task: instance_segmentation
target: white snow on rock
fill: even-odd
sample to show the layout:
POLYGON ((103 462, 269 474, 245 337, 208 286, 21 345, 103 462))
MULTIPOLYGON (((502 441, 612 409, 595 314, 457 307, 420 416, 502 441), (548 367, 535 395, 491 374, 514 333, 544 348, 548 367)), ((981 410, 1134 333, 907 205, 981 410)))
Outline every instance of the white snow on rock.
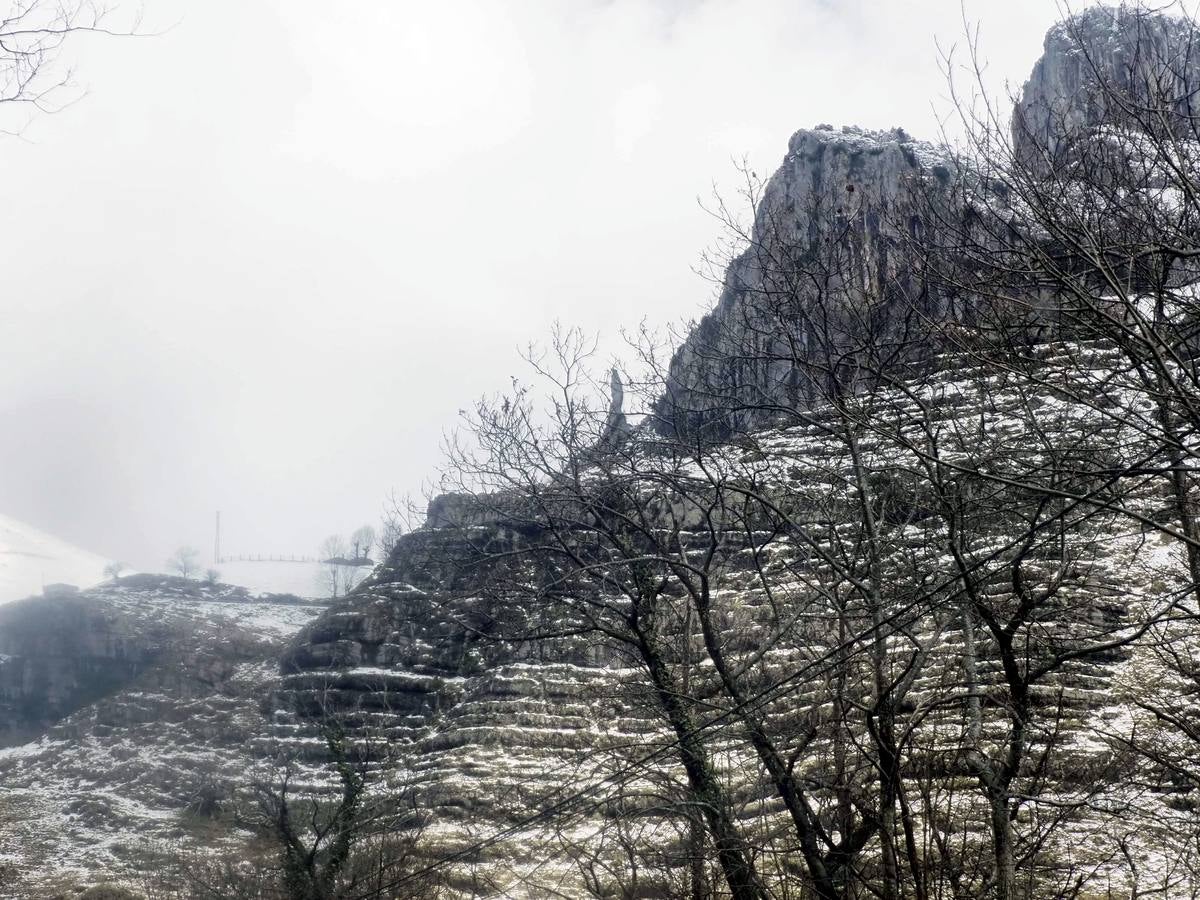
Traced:
POLYGON ((0 604, 41 593, 45 584, 64 583, 86 588, 105 580, 104 569, 110 561, 103 557, 84 550, 17 520, 0 515, 0 604))

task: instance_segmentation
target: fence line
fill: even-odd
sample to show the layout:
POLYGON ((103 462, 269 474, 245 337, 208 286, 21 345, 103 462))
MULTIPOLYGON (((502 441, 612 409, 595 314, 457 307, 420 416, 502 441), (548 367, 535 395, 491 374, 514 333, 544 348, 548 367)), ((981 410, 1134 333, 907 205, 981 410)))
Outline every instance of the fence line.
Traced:
POLYGON ((234 562, 288 562, 307 563, 320 562, 316 557, 307 555, 281 555, 259 554, 242 554, 236 555, 222 556, 216 560, 216 565, 234 562))

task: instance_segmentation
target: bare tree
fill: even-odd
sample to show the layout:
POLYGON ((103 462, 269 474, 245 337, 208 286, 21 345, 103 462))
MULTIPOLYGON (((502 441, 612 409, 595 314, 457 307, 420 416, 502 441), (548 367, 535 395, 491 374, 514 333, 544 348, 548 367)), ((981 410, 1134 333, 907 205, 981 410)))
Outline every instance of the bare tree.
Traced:
MULTIPOLYGON (((977 891, 1015 897, 1019 869, 1044 880, 1055 866, 1041 858, 1051 835, 1037 826, 1021 834, 1014 825, 1025 811, 1061 834, 1069 814, 1078 815, 1091 802, 1084 788, 1068 803, 1048 777, 1063 739, 1057 723, 1076 714, 1063 699, 1080 666, 1095 669, 1143 644, 1158 624, 1177 614, 1180 595, 1173 585, 1143 595, 1145 602, 1121 604, 1124 578, 1138 563, 1139 541, 1110 544, 1128 510, 1138 509, 1145 483, 1134 475, 1159 449, 1133 433, 1121 403, 1090 389, 1064 395, 1054 375, 1054 346, 1024 357, 1043 362, 1034 379, 999 376, 1012 368, 1013 344, 979 353, 996 328, 974 339, 975 352, 954 356, 948 369, 933 353, 947 344, 959 353, 963 333, 981 334, 977 321, 936 319, 927 305, 932 286, 907 274, 874 295, 856 287, 852 275, 857 212, 847 202, 824 231, 842 235, 821 260, 797 251, 760 211, 752 246, 763 245, 773 256, 755 261, 768 274, 756 321, 739 323, 749 336, 743 354, 778 338, 788 322, 801 333, 788 364, 821 403, 775 412, 836 434, 837 422, 846 423, 844 457, 858 474, 863 542, 855 553, 894 574, 896 551, 880 541, 890 527, 919 528, 924 544, 945 554, 906 570, 929 576, 922 593, 940 584, 950 608, 961 603, 961 620, 942 617, 931 606, 910 636, 914 669, 929 661, 917 636, 955 632, 961 684, 945 683, 943 693, 916 697, 919 715, 895 719, 896 733, 920 739, 920 721, 941 706, 964 702, 968 721, 956 762, 974 772, 991 810, 993 863, 974 883, 977 891), (1005 739, 991 746, 1000 724, 978 698, 1000 695, 1006 712, 1005 739), (835 258, 840 245, 849 262, 835 258), (1040 794, 1058 791, 1052 802, 1040 794)), ((895 782, 905 777, 904 743, 887 737, 886 720, 872 726, 882 773, 896 760, 895 782)), ((946 197, 935 187, 933 197, 916 196, 899 207, 943 210, 946 197)), ((917 895, 921 894, 918 854, 908 849, 917 895)), ((890 652, 877 655, 876 673, 896 660, 890 652)), ((908 828, 903 789, 892 793, 908 828)), ((879 597, 895 591, 895 575, 888 574, 879 597)), ((890 865, 886 840, 881 850, 885 871, 890 865)))
POLYGON ((344 539, 339 535, 330 535, 321 544, 318 553, 321 566, 320 582, 331 598, 335 599, 346 591, 346 573, 348 548, 344 539))
POLYGON ((374 528, 369 525, 363 525, 352 534, 350 540, 353 555, 353 559, 357 561, 368 560, 376 541, 376 534, 374 528))
MULTIPOLYGON (((952 322, 940 330, 946 346, 1025 398, 1040 465, 1014 468, 945 459, 940 465, 990 493, 1034 496, 1047 515, 1043 536, 1059 533, 1064 574, 1085 561, 1066 549, 1084 534, 1118 534, 1120 523, 1175 547, 1142 575, 1148 553, 1126 553, 1124 572, 1102 578, 1114 598, 1132 589, 1122 582, 1139 576, 1158 586, 1154 602, 1109 609, 1110 626, 1077 633, 1080 643, 1036 641, 1036 654, 1012 641, 1021 633, 1035 634, 1039 606, 1060 604, 1053 594, 1024 593, 1017 606, 995 611, 974 592, 971 609, 989 640, 982 656, 1002 659, 1008 697, 1010 747, 987 761, 969 756, 993 802, 1000 792, 1010 794, 1008 813, 994 807, 996 844, 1009 843, 1019 801, 1003 783, 1027 776, 1037 728, 1030 719, 1038 680, 1105 653, 1129 654, 1166 692, 1139 685, 1126 702, 1152 713, 1152 727, 1107 735, 1122 754, 1139 753, 1161 785, 1186 773, 1163 748, 1191 739, 1173 708, 1186 701, 1193 652, 1181 631, 1193 620, 1200 573, 1195 476, 1200 393, 1196 364, 1196 256, 1200 256, 1195 174, 1200 142, 1194 107, 1200 64, 1197 24, 1181 6, 1131 3, 1070 15, 1047 39, 1059 53, 1079 63, 1077 75, 1063 93, 1040 94, 1036 81, 1016 101, 1011 130, 1003 112, 986 102, 977 47, 969 41, 968 92, 954 86, 967 149, 957 161, 956 203, 925 205, 928 224, 912 249, 942 289, 968 299, 976 317, 969 329, 952 322)), ((1015 849, 998 854, 998 896, 1015 897, 1015 849)), ((1146 880, 1125 837, 1111 849, 1126 869, 1135 895, 1146 880)), ((973 701, 972 718, 980 722, 980 703, 973 701)), ((1054 760, 1054 747, 1046 746, 1042 760, 1054 760)))
POLYGON ((424 521, 427 511, 427 505, 419 505, 410 494, 398 495, 393 491, 385 500, 378 535, 377 543, 381 563, 389 558, 397 543, 402 536, 420 527, 424 521))
POLYGON ((685 801, 705 810, 704 824, 729 891, 757 897, 792 883, 830 899, 850 890, 900 896, 1016 897, 1023 880, 1058 879, 1059 897, 1084 892, 1089 879, 1047 851, 1093 803, 1094 785, 1075 785, 1061 774, 1064 719, 1078 717, 1071 681, 1125 657, 1177 611, 1179 595, 1170 585, 1131 604, 1120 600, 1123 573, 1137 561, 1137 541, 1109 545, 1140 496, 1135 463, 1147 450, 1093 393, 1063 398, 1046 382, 1006 376, 1011 349, 946 358, 967 323, 933 318, 928 303, 930 283, 922 272, 861 278, 862 204, 844 201, 809 214, 823 240, 798 245, 781 209, 762 206, 738 264, 756 276, 738 315, 708 326, 708 342, 689 351, 744 376, 680 388, 678 380, 646 378, 659 428, 606 441, 605 415, 585 366, 590 347, 578 334, 559 334, 550 353, 529 358, 553 391, 544 411, 528 389, 476 406, 465 439, 452 446, 446 485, 464 499, 439 511, 442 525, 459 528, 480 562, 514 567, 489 573, 495 635, 528 641, 596 634, 636 659, 675 738, 670 749, 687 778, 685 801), (788 828, 736 814, 731 792, 711 778, 719 746, 743 779, 735 790, 760 790, 777 802, 788 828), (786 846, 803 861, 804 877, 770 864, 786 846), (985 846, 967 839, 979 819, 988 822, 985 846), (479 524, 499 523, 504 539, 479 524))
POLYGON ((327 756, 319 765, 304 765, 298 755, 286 753, 266 772, 253 779, 251 807, 235 816, 236 823, 256 838, 230 856, 170 857, 161 878, 161 897, 186 897, 192 900, 402 900, 440 897, 442 884, 438 873, 425 871, 421 854, 425 818, 408 786, 394 781, 397 762, 383 742, 366 735, 349 736, 333 714, 322 715, 315 723, 327 756))
POLYGON ((751 175, 752 229, 727 216, 734 256, 717 260, 724 317, 708 320, 671 372, 657 364, 660 347, 639 346, 646 374, 610 381, 638 410, 606 402, 588 364, 593 345, 577 332, 557 331, 550 350, 526 355, 547 397, 527 385, 475 405, 452 446, 431 528, 454 529, 454 583, 482 602, 457 624, 477 638, 588 663, 620 661, 627 687, 661 726, 642 750, 579 793, 612 811, 592 850, 560 829, 590 892, 632 895, 652 889, 751 897, 998 898, 1095 896, 1112 873, 1124 871, 1132 896, 1152 890, 1135 833, 1121 833, 1091 861, 1069 853, 1072 827, 1085 816, 1117 834, 1130 810, 1119 780, 1144 763, 1154 791, 1195 789, 1198 559, 1194 462, 1199 446, 1195 289, 1199 210, 1189 210, 1200 141, 1178 58, 1159 59, 1160 26, 1135 18, 1146 47, 1113 75, 1078 30, 1079 53, 1106 117, 1079 133, 1066 114, 1046 132, 1018 114, 1015 138, 991 114, 974 120, 970 151, 940 176, 918 170, 889 197, 831 183, 803 211, 789 198, 765 198, 751 175), (1155 729, 1107 734, 1094 708, 1133 666, 1150 664, 1164 686, 1133 701, 1155 729), (648 808, 679 837, 667 847, 643 848, 648 808), (1147 561, 1149 537, 1179 554, 1147 561))
POLYGON ((166 565, 169 570, 176 572, 183 578, 191 578, 198 570, 199 551, 189 546, 184 546, 177 549, 173 555, 167 560, 166 565))
POLYGON ((443 485, 463 499, 458 528, 480 566, 502 565, 489 577, 494 634, 514 639, 554 640, 586 635, 601 636, 637 660, 645 674, 648 689, 676 741, 672 753, 684 772, 691 800, 702 813, 730 895, 741 900, 760 900, 768 895, 729 796, 715 766, 713 749, 700 727, 700 710, 682 691, 677 642, 688 600, 677 579, 684 571, 705 571, 718 564, 717 553, 687 546, 679 524, 656 516, 675 502, 671 485, 680 476, 678 458, 641 455, 619 445, 599 451, 608 417, 605 405, 589 397, 586 364, 592 346, 579 332, 558 332, 548 354, 531 353, 529 359, 556 392, 545 420, 528 390, 477 405, 463 435, 451 447, 443 485), (504 522, 524 537, 502 548, 472 534, 471 523, 480 519, 504 522))
POLYGON ((38 112, 53 112, 63 108, 79 96, 72 70, 58 65, 58 59, 67 41, 82 34, 129 35, 138 33, 141 18, 135 15, 131 22, 126 15, 117 20, 115 11, 109 4, 86 0, 9 0, 7 11, 0 14, 0 108, 26 109, 38 112))

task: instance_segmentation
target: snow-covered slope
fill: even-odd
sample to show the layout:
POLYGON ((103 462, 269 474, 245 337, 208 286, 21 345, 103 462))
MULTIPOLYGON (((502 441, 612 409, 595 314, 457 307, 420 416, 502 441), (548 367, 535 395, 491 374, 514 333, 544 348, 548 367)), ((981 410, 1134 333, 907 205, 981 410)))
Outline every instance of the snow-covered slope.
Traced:
POLYGON ((33 741, 0 749, 0 783, 5 794, 0 815, 0 899, 65 896, 68 890, 123 876, 135 878, 150 871, 152 854, 201 846, 211 850, 239 844, 246 836, 233 823, 233 809, 250 787, 253 774, 273 758, 260 739, 266 732, 267 701, 277 677, 277 658, 286 641, 319 613, 321 605, 250 596, 244 589, 168 576, 134 575, 70 596, 38 598, 6 604, 0 612, 0 695, 8 699, 28 688, 27 703, 0 706, 0 727, 17 711, 42 709, 69 713, 46 727, 32 715, 25 728, 33 741))
POLYGON ((104 569, 110 560, 84 550, 17 520, 0 515, 0 604, 41 592, 45 584, 68 583, 84 588, 104 580, 104 569))

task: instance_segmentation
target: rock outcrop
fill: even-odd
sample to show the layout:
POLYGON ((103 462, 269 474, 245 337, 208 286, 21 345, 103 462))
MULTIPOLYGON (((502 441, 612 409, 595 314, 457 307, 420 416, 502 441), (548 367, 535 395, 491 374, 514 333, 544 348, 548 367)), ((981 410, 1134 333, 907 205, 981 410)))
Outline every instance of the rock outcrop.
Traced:
MULTIPOLYGON (((496 619, 507 612, 484 599, 522 573, 471 564, 473 545, 503 546, 531 536, 469 496, 447 496, 432 503, 426 528, 407 536, 373 578, 301 633, 285 657, 274 737, 301 740, 313 723, 330 714, 362 731, 386 736, 444 834, 465 836, 478 827, 528 848, 536 843, 520 815, 594 775, 609 749, 646 743, 662 733, 647 704, 642 674, 602 639, 521 643, 497 639, 496 619)), ((820 126, 793 134, 783 163, 764 186, 746 248, 729 264, 715 308, 693 329, 671 362, 666 393, 656 409, 658 431, 747 437, 728 453, 761 453, 787 471, 784 489, 798 498, 820 497, 830 517, 853 504, 855 493, 830 499, 848 462, 822 429, 779 428, 777 413, 809 404, 817 392, 799 362, 814 353, 828 358, 902 342, 910 318, 953 324, 969 322, 971 311, 927 281, 912 244, 930 230, 961 173, 950 153, 898 131, 878 132, 820 126)), ((1142 538, 1095 521, 1082 530, 1069 572, 1047 558, 1038 570, 1064 594, 1030 632, 1052 650, 1086 635, 1119 633, 1131 605, 1161 603, 1177 562, 1142 538)), ((1047 776, 1066 806, 1092 789, 1091 775, 1114 762, 1132 721, 1119 706, 1133 689, 1129 673, 1146 662, 1117 647, 1082 653, 1041 685, 1035 702, 1059 717, 1025 740, 1039 749, 1055 745, 1065 763, 1047 776)), ((967 359, 930 362, 898 395, 912 398, 935 388, 945 434, 969 435, 986 410, 998 460, 1037 439, 1022 429, 1022 409, 1062 408, 1061 422, 1093 437, 1103 433, 1093 414, 1109 397, 1072 405, 1049 393, 980 397, 988 373, 969 373, 967 359)), ((1055 30, 1027 88, 1018 117, 1027 126, 1059 145, 1104 117, 1090 106, 1080 68, 1055 30)), ((961 760, 937 756, 962 733, 961 711, 923 712, 914 740, 930 748, 923 774, 952 793, 973 777, 961 760)), ((921 691, 964 685, 965 626, 944 623, 909 640, 937 645, 911 699, 916 709, 929 699, 921 691)), ((922 556, 930 546, 919 501, 890 525, 896 559, 918 560, 922 577, 954 579, 944 559, 922 556)), ((754 595, 752 562, 722 570, 716 591, 730 601, 729 622, 751 627, 778 599, 754 595)), ((777 812, 750 756, 728 749, 724 772, 741 804, 777 812)), ((995 658, 985 662, 983 739, 1002 741, 1004 701, 995 658)), ((1144 22, 1101 11, 1079 19, 1089 30, 1116 23, 1114 62, 1144 22)), ((811 645, 771 646, 779 666, 828 650, 818 632, 811 645)), ((952 811, 963 834, 975 840, 987 813, 967 801, 952 811)), ((824 562, 792 547, 777 552, 790 573, 820 571, 824 562)), ((990 603, 1017 605, 1010 571, 984 586, 990 603)), ((903 489, 895 462, 875 460, 868 466, 882 490, 903 489)), ((809 700, 802 682, 771 713, 789 716, 809 700)), ((854 546, 854 524, 829 519, 827 533, 854 546)), ((1003 533, 980 534, 981 546, 1004 546, 1003 533)), ((512 883, 534 891, 528 870, 516 873, 512 883)), ((602 810, 577 826, 599 832, 602 810)), ((489 837, 482 843, 503 857, 505 844, 489 837)), ((1161 812, 1167 803, 1149 796, 1144 809, 1161 812)), ((1109 821, 1101 815, 1086 825, 1102 831, 1109 821)))
MULTIPOLYGON (((269 736, 277 747, 303 747, 316 725, 331 715, 375 746, 385 746, 448 851, 482 845, 475 859, 490 873, 501 896, 538 897, 548 883, 571 896, 581 895, 573 860, 587 836, 565 843, 554 826, 531 824, 535 814, 582 788, 604 798, 607 776, 666 737, 641 669, 597 633, 566 640, 509 641, 499 618, 522 612, 495 602, 508 583, 535 574, 507 568, 510 551, 538 536, 496 520, 422 529, 404 537, 373 579, 302 631, 287 653, 269 736)), ((1070 540, 1071 571, 1057 576, 1053 554, 1030 569, 1062 596, 1029 633, 1051 646, 1120 628, 1131 605, 1161 603, 1179 563, 1161 545, 1097 519, 1070 540)), ((1116 648, 1084 655, 1039 685, 1035 704, 1050 723, 1028 738, 1036 749, 1053 745, 1061 766, 1050 775, 1057 797, 1100 796, 1091 778, 1115 759, 1114 749, 1132 727, 1121 706, 1136 685, 1129 673, 1146 660, 1116 648)), ((830 651, 833 616, 791 576, 820 569, 822 558, 784 540, 768 554, 780 569, 778 593, 768 598, 756 581, 754 558, 732 556, 713 583, 724 626, 743 650, 771 631, 772 609, 802 610, 814 626, 763 641, 772 652, 769 675, 776 676, 830 651)), ((847 463, 839 441, 815 427, 761 430, 737 451, 779 473, 781 493, 835 517, 823 524, 853 545, 854 521, 834 521, 854 503, 823 479, 847 463)), ((950 788, 971 778, 960 762, 938 756, 941 746, 961 733, 961 709, 933 698, 963 680, 964 635, 958 625, 934 626, 934 616, 920 636, 937 646, 909 697, 916 746, 923 747, 932 782, 950 788)), ((1012 423, 973 449, 1001 461, 1023 442, 1018 423, 1025 403, 1047 404, 1051 397, 984 391, 988 375, 959 361, 908 387, 934 398, 946 434, 969 434, 986 401, 989 416, 1012 423)), ((914 511, 886 524, 887 562, 897 596, 908 597, 904 571, 932 580, 948 577, 936 527, 914 511)), ((742 804, 771 819, 774 799, 748 749, 734 741, 722 751, 723 772, 742 804)), ((770 708, 769 717, 818 715, 824 682, 799 680, 770 708)), ((613 809, 629 814, 639 801, 609 798, 571 819, 572 835, 603 835, 613 809)), ((964 790, 962 803, 944 813, 970 841, 980 841, 985 815, 964 790)), ((1112 426, 1085 403, 1064 412, 1063 422, 1085 428, 1101 444, 1112 426)), ((881 490, 903 491, 903 464, 872 454, 867 461, 881 490)), ((683 852, 662 821, 645 811, 637 822, 677 859, 683 852)), ((1001 609, 1012 599, 1011 573, 999 565, 983 588, 1001 609)), ((998 740, 1003 733, 1002 693, 990 704, 984 731, 998 740)), ((1004 546, 1006 519, 1001 516, 976 539, 981 547, 1004 546)), ((1000 676, 995 661, 979 648, 986 672, 990 697, 1000 676)), ((668 754, 644 778, 671 779, 672 759, 668 754)), ((896 660, 905 662, 916 638, 908 635, 896 660)), ((1085 823, 1086 828, 1104 828, 1103 815, 1085 823)), ((633 795, 657 796, 641 782, 633 795)), ((825 533, 820 521, 812 521, 813 535, 825 533)), ((1097 806, 1117 801, 1104 793, 1097 806)))
POLYGON ((823 126, 794 133, 783 162, 764 187, 746 249, 729 265, 716 306, 693 329, 671 360, 667 391, 658 408, 659 428, 669 431, 709 427, 716 435, 769 424, 782 409, 792 408, 814 389, 797 364, 807 353, 839 354, 868 340, 887 341, 903 326, 894 315, 914 305, 935 315, 947 315, 946 302, 926 285, 909 247, 926 225, 928 206, 954 178, 954 163, 947 152, 912 138, 901 129, 881 132, 823 126))
POLYGON ((443 858, 486 837, 484 847, 445 867, 447 875, 468 862, 503 896, 538 897, 537 878, 560 878, 571 865, 567 857, 548 867, 547 860, 561 853, 552 836, 528 820, 541 808, 551 806, 572 790, 600 780, 608 749, 637 743, 655 727, 622 683, 623 666, 610 647, 585 637, 529 642, 506 640, 516 610, 501 608, 495 601, 495 586, 519 576, 502 558, 517 539, 513 530, 495 521, 467 525, 442 519, 448 501, 431 505, 431 525, 401 537, 392 554, 371 579, 300 632, 283 658, 275 712, 264 738, 279 752, 295 751, 317 763, 325 761, 324 748, 311 736, 329 720, 349 729, 366 752, 382 754, 437 833, 437 844, 425 852, 443 858), (480 566, 478 547, 483 544, 499 558, 480 566), (511 893, 503 887, 533 878, 531 884, 511 893))
MULTIPOLYGON (((913 139, 902 130, 878 132, 823 126, 794 133, 784 160, 762 190, 751 233, 741 236, 747 248, 729 263, 715 308, 698 322, 672 358, 667 392, 657 408, 659 429, 666 431, 706 429, 717 435, 770 424, 780 412, 804 403, 816 369, 828 369, 830 360, 871 343, 876 349, 901 341, 912 322, 972 324, 971 305, 922 273, 922 247, 937 246, 940 224, 971 216, 950 187, 963 188, 975 206, 1019 226, 1021 214, 990 179, 968 169, 945 148, 913 139)), ((1190 22, 1144 8, 1100 6, 1077 14, 1052 28, 1013 113, 1013 152, 1036 174, 1059 171, 1093 141, 1108 140, 1102 159, 1138 152, 1136 131, 1173 129, 1187 147, 1195 147, 1200 48, 1190 22), (1171 123, 1140 119, 1141 102, 1153 98, 1151 109, 1173 104, 1178 112, 1171 123), (1122 133, 1115 143, 1105 129, 1122 133)), ((1191 168, 1200 154, 1194 148, 1182 163, 1191 168)))
POLYGON ((1101 127, 1140 128, 1171 126, 1182 136, 1194 140, 1200 72, 1200 47, 1195 40, 1194 24, 1185 19, 1146 8, 1121 5, 1093 7, 1073 15, 1047 32, 1042 55, 1025 85, 1013 116, 1013 146, 1019 158, 1036 171, 1048 171, 1070 160, 1075 145, 1101 127), (1178 110, 1174 122, 1139 121, 1138 108, 1162 108, 1162 100, 1170 98, 1178 110), (1121 97, 1132 102, 1126 107, 1114 110, 1112 99, 1121 97), (1147 107, 1140 107, 1144 101, 1154 101, 1147 107))
MULTIPOLYGON (((673 359, 656 426, 661 431, 739 436, 712 452, 792 514, 761 548, 734 547, 711 574, 717 625, 747 682, 772 686, 760 704, 762 728, 812 727, 791 758, 818 795, 867 727, 843 712, 836 741, 826 738, 835 658, 844 699, 871 719, 866 653, 851 652, 839 627, 886 635, 869 655, 912 687, 899 712, 928 816, 916 815, 932 873, 939 864, 934 846, 951 834, 965 860, 987 842, 977 759, 1014 745, 1054 764, 1014 775, 1014 798, 1027 786, 1051 799, 1052 828, 1029 828, 1031 856, 1053 858, 1061 821, 1097 838, 1070 848, 1098 884, 1120 850, 1152 868, 1168 854, 1162 834, 1106 835, 1121 814, 1161 823, 1186 802, 1157 787, 1130 798, 1113 786, 1139 721, 1128 710, 1157 661, 1117 640, 1137 610, 1159 606, 1178 592, 1179 548, 1105 510, 1072 513, 1079 527, 1056 538, 1051 515, 1018 547, 1005 530, 1023 528, 1031 491, 949 478, 934 491, 910 488, 930 459, 864 429, 854 458, 829 428, 780 426, 776 413, 812 402, 801 358, 899 343, 909 311, 933 321, 966 322, 970 312, 928 283, 910 248, 959 174, 948 153, 905 134, 819 127, 794 134, 782 165, 764 187, 747 247, 728 267, 716 307, 692 331, 673 359), (1014 743, 1006 735, 1005 675, 984 629, 969 614, 934 506, 959 489, 979 502, 964 506, 971 540, 955 548, 984 609, 1010 614, 1036 592, 1044 601, 1019 631, 1026 666, 1065 653, 1026 696, 1031 725, 1014 743), (855 606, 860 549, 883 546, 872 579, 892 604, 886 626, 855 606), (881 498, 870 538, 852 513, 868 491, 881 498)), ((92 841, 92 863, 120 866, 129 828, 178 838, 178 815, 205 786, 185 774, 193 763, 234 793, 256 760, 290 760, 317 784, 329 751, 319 735, 333 722, 409 790, 434 841, 430 857, 477 868, 493 896, 581 896, 580 847, 616 870, 648 849, 672 850, 664 878, 692 851, 665 823, 683 796, 674 742, 638 660, 604 629, 542 619, 519 598, 568 590, 515 552, 541 539, 532 511, 459 494, 434 499, 424 527, 405 536, 370 578, 314 618, 303 607, 275 608, 262 618, 287 619, 259 632, 245 598, 172 597, 166 583, 30 601, 0 610, 0 705, 18 737, 54 724, 41 742, 0 753, 0 769, 29 811, 7 842, 61 855, 92 841), (541 820, 539 813, 566 809, 573 818, 541 820)), ((1002 468, 1069 432, 1072 453, 1089 462, 1141 440, 1108 417, 1109 395, 1064 397, 1049 386, 1011 386, 967 357, 934 360, 906 381, 900 369, 884 406, 901 428, 930 421, 951 469, 964 458, 1002 468)), ((1052 31, 1018 111, 1022 127, 1057 149, 1104 120, 1088 99, 1086 64, 1067 52, 1063 28, 1084 28, 1117 73, 1138 27, 1160 28, 1162 46, 1173 49, 1173 25, 1097 10, 1052 31)), ((712 740, 717 767, 742 819, 784 870, 794 865, 795 845, 778 796, 741 734, 712 740)), ((668 522, 680 547, 720 519, 660 493, 644 519, 648 532, 668 522)), ((721 717, 735 711, 715 676, 691 655, 704 642, 695 625, 670 664, 707 683, 696 705, 721 717)), ((634 456, 644 435, 628 427, 616 377, 606 428, 580 466, 586 470, 614 444, 634 456)), ((1115 360, 1090 349, 1076 362, 1102 385, 1115 360)), ((987 889, 986 870, 946 874, 956 893, 987 889)), ((596 896, 662 896, 665 884, 644 882, 638 894, 589 881, 596 896)), ((855 787, 870 806, 876 770, 865 762, 855 787)), ((597 594, 608 616, 624 597, 597 594)), ((581 541, 591 526, 570 507, 581 541)), ((656 475, 647 464, 629 480, 656 475)))
MULTIPOLYGON (((76 711, 122 689, 154 669, 167 670, 182 663, 216 683, 227 668, 219 653, 196 646, 196 604, 231 617, 258 607, 293 606, 297 598, 281 597, 252 598, 244 588, 158 575, 135 575, 86 591, 49 589, 42 595, 0 606, 0 747, 25 742, 76 711), (158 606, 160 615, 146 614, 158 606)), ((229 659, 237 662, 244 658, 244 640, 257 640, 234 629, 229 636, 229 659)))

